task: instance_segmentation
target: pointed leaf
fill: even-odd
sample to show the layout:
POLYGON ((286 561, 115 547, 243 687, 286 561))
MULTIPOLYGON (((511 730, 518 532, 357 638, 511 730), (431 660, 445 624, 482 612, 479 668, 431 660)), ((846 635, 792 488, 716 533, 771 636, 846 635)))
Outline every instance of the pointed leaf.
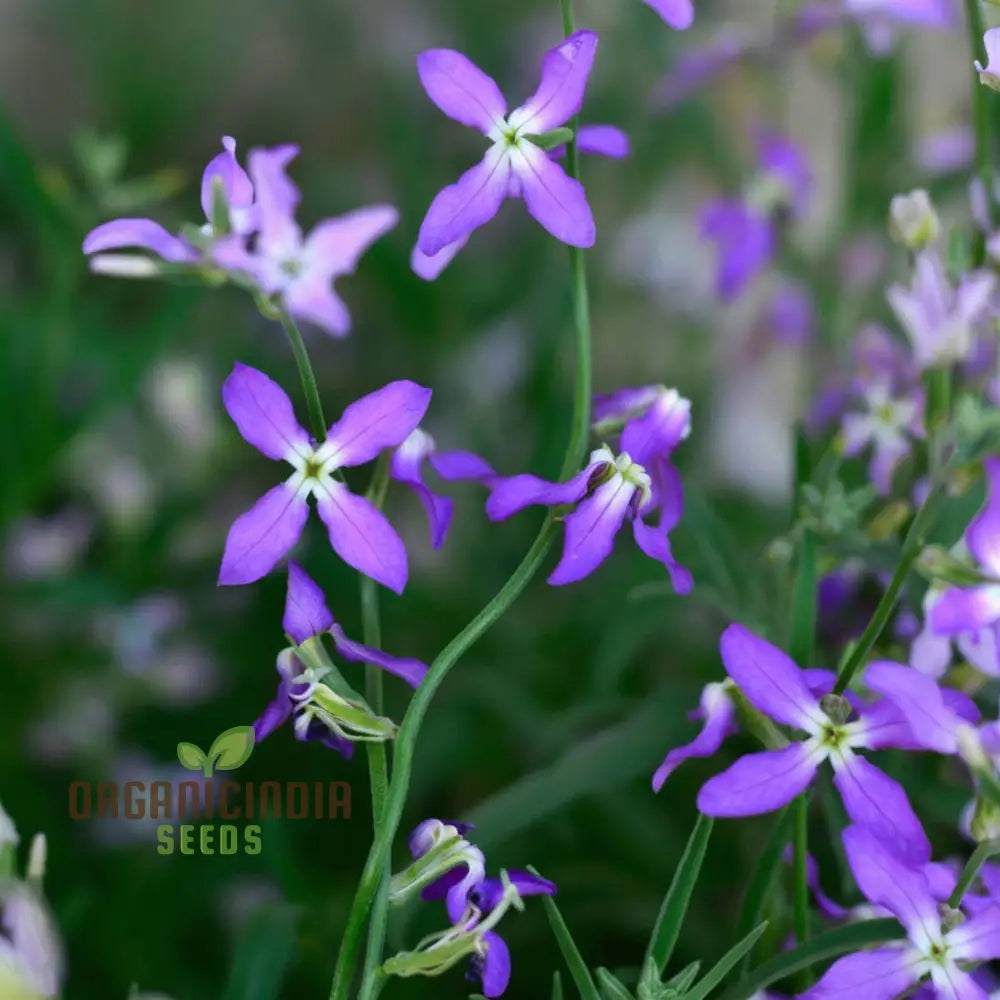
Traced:
POLYGON ((596 970, 597 980, 605 1000, 633 1000, 631 993, 608 969, 601 967, 596 970))
POLYGON ((677 940, 704 858, 713 823, 710 817, 700 814, 686 846, 685 850, 663 902, 646 953, 646 958, 652 957, 660 974, 665 969, 677 940))
POLYGON ((177 746, 177 752, 178 760, 185 769, 198 771, 202 770, 204 764, 207 758, 203 751, 195 744, 187 742, 180 742, 177 746))
POLYGON ((553 980, 551 996, 551 1000, 563 1000, 563 992, 560 973, 557 969, 553 974, 553 980))
POLYGON ((731 969, 749 952, 767 927, 767 921, 764 921, 728 951, 719 961, 689 993, 685 994, 685 1000, 704 1000, 722 981, 731 969))
MULTIPOLYGON (((586 965, 571 934, 551 896, 543 895, 541 899, 555 938, 582 1000, 601 1000, 600 996, 586 965)), ((535 875, 540 874, 529 865, 528 870, 535 875)))
POLYGON ((695 960, 667 981, 662 985, 678 994, 682 994, 686 993, 693 983, 697 976, 701 966, 700 960, 695 960))
POLYGON ((248 760, 253 750, 255 738, 253 727, 248 725, 234 727, 220 734, 213 743, 209 753, 210 757, 215 761, 216 768, 223 770, 233 770, 239 767, 248 760))
POLYGON ((277 1000, 286 969, 293 955, 297 936, 296 927, 299 917, 298 908, 285 904, 271 905, 256 912, 245 921, 238 940, 223 1000, 277 1000))

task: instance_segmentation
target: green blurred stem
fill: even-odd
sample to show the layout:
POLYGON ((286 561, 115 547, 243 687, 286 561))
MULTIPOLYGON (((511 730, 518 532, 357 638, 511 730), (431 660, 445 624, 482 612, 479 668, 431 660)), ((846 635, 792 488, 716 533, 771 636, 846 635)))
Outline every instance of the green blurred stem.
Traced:
MULTIPOLYGON (((978 72, 972 67, 972 94, 974 119, 976 171, 983 185, 991 222, 997 222, 996 206, 993 189, 990 142, 990 115, 989 102, 992 94, 979 80, 978 72)), ((969 38, 972 56, 984 65, 988 62, 983 42, 984 30, 980 0, 965 0, 969 38)))
POLYGON ((984 864, 992 857, 1000 854, 1000 838, 981 842, 975 850, 963 870, 952 894, 948 900, 948 906, 955 908, 959 907, 966 892, 976 878, 984 864))
POLYGON ((302 386, 306 401, 312 432, 316 441, 321 442, 326 438, 326 425, 316 380, 302 336, 296 324, 284 306, 278 306, 277 315, 289 341, 298 369, 302 386))
POLYGON ((807 869, 808 829, 807 823, 809 798, 808 793, 804 793, 795 800, 795 824, 793 842, 794 906, 794 917, 796 944, 803 944, 809 937, 809 907, 807 869))

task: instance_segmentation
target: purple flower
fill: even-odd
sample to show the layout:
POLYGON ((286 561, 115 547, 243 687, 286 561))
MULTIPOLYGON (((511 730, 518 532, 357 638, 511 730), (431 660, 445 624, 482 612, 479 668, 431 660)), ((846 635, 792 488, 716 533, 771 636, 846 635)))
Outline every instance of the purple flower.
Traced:
POLYGON ((694 9, 692 0, 643 0, 659 14, 668 25, 679 30, 684 30, 690 27, 694 19, 694 9))
MULTIPOLYGON (((203 172, 201 187, 201 203, 207 222, 203 230, 209 238, 221 235, 213 232, 213 202, 217 185, 228 212, 229 232, 242 233, 251 232, 257 223, 253 184, 235 157, 236 141, 227 136, 222 139, 224 150, 211 160, 203 172)), ((164 260, 176 263, 192 263, 200 259, 201 254, 187 239, 171 235, 157 222, 144 218, 122 218, 102 224, 86 235, 82 251, 88 255, 116 249, 141 248, 164 260)), ((98 257, 91 264, 98 270, 113 274, 103 267, 98 257)))
POLYGON ((822 761, 829 759, 834 769, 834 781, 852 821, 896 842, 901 854, 916 864, 929 860, 930 845, 903 789, 854 750, 915 746, 908 726, 896 707, 885 702, 863 707, 855 719, 849 716, 845 700, 830 708, 810 689, 803 673, 784 652, 736 623, 723 632, 719 647, 725 668, 751 705, 778 722, 806 732, 808 738, 782 748, 746 755, 701 787, 697 806, 706 815, 728 817, 755 815, 780 808, 810 785, 822 761))
POLYGON ((507 197, 523 196, 528 212, 557 239, 574 246, 589 247, 595 242, 594 222, 582 185, 564 172, 529 136, 549 132, 563 125, 580 110, 598 39, 592 31, 578 31, 544 55, 540 87, 526 103, 509 114, 506 102, 496 83, 458 51, 437 49, 424 52, 418 57, 418 72, 427 95, 447 116, 481 131, 492 143, 481 162, 436 195, 420 227, 418 249, 430 258, 492 219, 507 197))
POLYGON ((330 428, 326 440, 318 445, 296 421, 290 399, 274 381, 256 369, 237 363, 223 385, 223 403, 244 439, 269 458, 288 462, 295 470, 287 480, 266 493, 251 509, 235 520, 227 538, 218 583, 225 585, 252 583, 265 575, 294 547, 308 518, 308 497, 315 496, 319 517, 325 522, 333 550, 352 567, 401 594, 408 576, 406 551, 402 541, 381 512, 334 477, 339 469, 368 463, 384 449, 401 444, 423 419, 432 391, 407 380, 395 381, 351 404, 330 428))
POLYGON ((1000 28, 991 28, 984 33, 983 42, 987 55, 987 64, 984 68, 978 60, 974 61, 974 66, 979 75, 981 83, 995 90, 1000 90, 1000 28))
POLYGON ((948 587, 930 610, 929 619, 931 629, 938 635, 953 635, 964 632, 977 631, 995 625, 1000 619, 1000 457, 992 457, 984 460, 984 470, 988 483, 988 494, 986 503, 969 525, 965 533, 965 542, 969 551, 977 561, 984 576, 996 579, 997 583, 987 583, 971 588, 948 587))
POLYGON ((713 756, 718 750, 726 737, 735 731, 735 706, 731 695, 729 682, 712 682, 704 687, 697 709, 690 713, 689 718, 703 720, 703 727, 697 736, 689 743, 671 750, 653 775, 652 784, 654 792, 658 792, 675 769, 687 759, 713 756))
POLYGON ((953 656, 952 645, 956 646, 961 656, 977 670, 988 676, 1000 678, 1000 620, 982 629, 959 632, 952 635, 937 635, 931 625, 933 610, 945 592, 938 588, 931 588, 924 599, 924 625, 914 638, 910 650, 909 662, 913 668, 934 679, 940 679, 951 665, 953 656))
MULTIPOLYGON (((386 722, 363 712, 366 707, 339 696, 330 688, 320 683, 321 672, 307 667, 294 647, 282 651, 277 660, 277 667, 280 678, 277 694, 254 724, 255 739, 261 741, 294 715, 295 737, 302 741, 318 741, 350 758, 353 752, 352 738, 363 738, 369 734, 350 724, 373 721, 386 722)), ((399 677, 416 689, 429 668, 421 662, 411 658, 398 658, 349 639, 333 618, 320 588, 297 563, 291 562, 289 566, 286 602, 282 625, 287 635, 298 646, 317 636, 330 635, 338 653, 347 661, 374 664, 399 677)))
POLYGON ((562 558, 548 579, 549 584, 560 585, 578 581, 593 572, 610 553, 617 534, 626 519, 631 520, 634 537, 642 552, 666 566, 676 592, 688 593, 693 585, 690 573, 673 558, 668 535, 680 520, 683 508, 683 490, 679 474, 670 461, 672 453, 690 431, 690 403, 674 390, 661 391, 642 415, 629 420, 622 433, 618 455, 605 445, 591 453, 588 465, 566 483, 553 483, 528 474, 490 479, 491 494, 485 507, 490 520, 500 521, 531 505, 559 506, 576 503, 576 509, 565 516, 565 540, 562 558), (658 511, 660 519, 654 525, 646 521, 658 511))
POLYGON ((286 168, 299 151, 293 144, 251 151, 248 162, 259 214, 259 226, 250 249, 240 235, 223 240, 213 249, 213 260, 224 269, 248 275, 264 295, 277 297, 292 316, 317 325, 333 336, 343 336, 349 331, 351 322, 347 308, 331 287, 334 279, 354 271, 360 258, 372 243, 395 226, 399 216, 395 208, 387 205, 372 206, 319 222, 305 238, 294 217, 301 196, 286 174, 286 168))
MULTIPOLYGON (((604 124, 581 126, 576 135, 578 153, 586 153, 618 159, 628 157, 629 143, 627 135, 615 126, 604 124)), ((411 252, 411 267, 418 276, 428 281, 435 280, 468 242, 471 237, 467 234, 448 244, 432 256, 425 255, 418 243, 411 252)), ((549 152, 549 157, 558 160, 565 155, 566 146, 559 146, 549 152)))
POLYGON ((964 276, 956 290, 948 281, 943 262, 934 251, 924 251, 917 255, 912 286, 908 289, 894 284, 886 292, 888 301, 911 343, 917 364, 922 369, 951 364, 966 359, 972 351, 976 325, 986 318, 991 306, 996 284, 995 276, 987 271, 974 271, 964 276))
POLYGON ((871 1000, 892 1000, 929 975, 937 998, 952 1000, 985 1000, 986 995, 959 963, 983 962, 1000 956, 1000 906, 990 906, 968 920, 954 925, 949 914, 943 916, 925 873, 905 863, 868 830, 850 826, 842 836, 850 867, 861 892, 874 904, 890 911, 906 929, 907 937, 905 941, 839 958, 805 996, 811 1000, 830 1000, 855 996, 871 1000))

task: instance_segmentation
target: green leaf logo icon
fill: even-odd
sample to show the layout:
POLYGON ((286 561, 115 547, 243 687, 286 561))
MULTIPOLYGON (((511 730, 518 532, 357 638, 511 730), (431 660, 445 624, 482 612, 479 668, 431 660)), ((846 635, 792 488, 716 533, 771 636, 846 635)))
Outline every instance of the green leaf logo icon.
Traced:
POLYGON ((243 725, 230 728, 216 738, 207 755, 196 744, 181 741, 177 746, 178 760, 184 768, 195 771, 200 770, 205 777, 211 777, 214 769, 225 770, 233 770, 239 767, 249 759, 255 743, 255 734, 252 726, 243 725))

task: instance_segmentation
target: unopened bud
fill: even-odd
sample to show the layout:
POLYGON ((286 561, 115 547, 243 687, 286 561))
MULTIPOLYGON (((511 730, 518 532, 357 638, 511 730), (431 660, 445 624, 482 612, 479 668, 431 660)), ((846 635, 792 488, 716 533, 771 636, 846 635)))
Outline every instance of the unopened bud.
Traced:
POLYGON ((29 855, 27 869, 27 880, 39 887, 43 881, 45 873, 47 860, 47 841, 44 834, 38 833, 32 840, 29 850, 29 855))
POLYGON ((122 254, 100 253, 89 257, 90 269, 95 273, 118 277, 146 279, 158 276, 162 272, 159 264, 151 258, 143 255, 133 254, 122 254))
POLYGON ((946 934, 951 930, 965 922, 966 918, 964 914, 959 910, 951 907, 944 903, 938 903, 938 913, 941 920, 941 926, 942 932, 946 934))
POLYGON ((898 194, 891 199, 889 214, 889 236, 896 242, 912 250, 921 250, 936 239, 940 232, 940 221, 928 194, 925 189, 916 189, 907 194, 898 194))
POLYGON ((832 722, 838 725, 845 724, 852 711, 852 706, 847 699, 840 695, 829 693, 822 696, 820 700, 820 707, 832 722))

